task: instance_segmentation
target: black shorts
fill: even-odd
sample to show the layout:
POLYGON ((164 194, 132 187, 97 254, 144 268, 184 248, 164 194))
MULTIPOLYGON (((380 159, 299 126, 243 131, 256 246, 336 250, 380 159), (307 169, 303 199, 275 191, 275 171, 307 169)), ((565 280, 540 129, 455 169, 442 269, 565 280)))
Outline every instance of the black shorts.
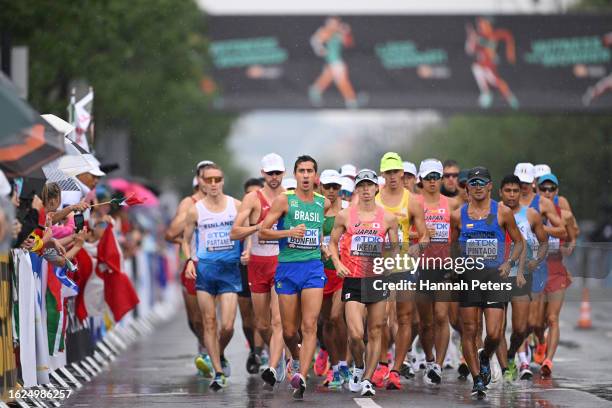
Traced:
POLYGON ((248 273, 247 266, 240 263, 239 267, 241 276, 242 287, 242 291, 241 291, 237 293, 239 297, 247 298, 251 298, 251 294, 248 279, 248 273))
POLYGON ((386 300, 389 296, 389 291, 384 284, 389 281, 383 275, 375 277, 355 278, 345 278, 343 283, 342 292, 342 302, 356 301, 365 304, 375 303, 386 300))
POLYGON ((459 301, 458 292, 451 289, 438 289, 445 285, 455 283, 454 276, 455 276, 454 271, 442 269, 424 269, 419 271, 417 283, 417 300, 422 301, 450 302, 459 301))
POLYGON ((533 275, 531 274, 524 275, 526 282, 526 284, 519 288, 516 283, 516 276, 509 278, 512 284, 512 289, 511 298, 519 297, 524 296, 528 296, 528 302, 531 298, 531 291, 532 287, 533 275))
POLYGON ((499 274, 498 268, 486 268, 482 270, 469 270, 459 276, 459 280, 465 287, 459 294, 460 307, 500 308, 504 308, 506 303, 510 301, 512 290, 512 284, 509 278, 502 278, 499 274), (473 281, 478 281, 479 285, 473 286, 473 281), (491 287, 481 287, 482 284, 486 285, 491 287))

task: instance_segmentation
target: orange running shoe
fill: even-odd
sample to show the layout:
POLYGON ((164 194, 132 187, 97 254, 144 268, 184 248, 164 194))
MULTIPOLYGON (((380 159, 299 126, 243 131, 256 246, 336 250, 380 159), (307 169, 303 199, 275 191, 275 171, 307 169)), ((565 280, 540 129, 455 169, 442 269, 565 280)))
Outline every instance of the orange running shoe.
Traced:
POLYGON ((388 366, 379 363, 372 377, 371 382, 376 388, 383 388, 385 380, 389 377, 389 370, 388 366))
POLYGON ((320 376, 325 376, 329 368, 329 356, 327 350, 320 349, 315 361, 314 368, 313 368, 315 375, 320 376))
POLYGON ((546 354, 547 349, 547 345, 545 343, 543 344, 538 344, 536 347, 535 352, 533 358, 535 363, 540 364, 540 365, 544 362, 546 354))
POLYGON ((541 367, 541 375, 544 377, 550 377, 552 373, 552 369, 553 365, 552 361, 549 359, 545 359, 541 367))
POLYGON ((323 386, 329 386, 329 385, 333 380, 333 370, 328 370, 327 373, 326 377, 323 383, 323 386))
POLYGON ((386 387, 387 390, 401 390, 402 386, 400 382, 400 376, 398 371, 392 370, 389 374, 389 375, 386 387))

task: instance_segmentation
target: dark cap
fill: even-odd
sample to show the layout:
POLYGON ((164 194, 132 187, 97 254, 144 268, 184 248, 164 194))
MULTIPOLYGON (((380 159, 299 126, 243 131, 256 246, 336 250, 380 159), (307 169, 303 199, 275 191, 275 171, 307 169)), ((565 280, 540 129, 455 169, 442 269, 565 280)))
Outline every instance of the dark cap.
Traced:
POLYGON ((458 182, 461 183, 466 183, 468 178, 468 174, 470 169, 462 169, 459 173, 458 178, 458 182))
POLYGON ((491 177, 488 169, 484 167, 480 166, 477 166, 469 170, 467 177, 467 181, 470 182, 470 181, 478 179, 487 182, 487 183, 491 181, 491 177))

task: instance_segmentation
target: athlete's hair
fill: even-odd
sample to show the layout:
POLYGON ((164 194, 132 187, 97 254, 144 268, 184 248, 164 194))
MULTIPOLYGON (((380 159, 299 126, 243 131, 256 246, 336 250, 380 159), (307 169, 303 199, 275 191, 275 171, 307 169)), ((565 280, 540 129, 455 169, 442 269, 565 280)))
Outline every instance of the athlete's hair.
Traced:
POLYGON ((502 180, 500 185, 500 189, 503 189, 505 185, 510 184, 517 184, 520 188, 521 182, 520 180, 516 175, 512 174, 510 175, 506 175, 502 180))
POLYGON ((61 195, 61 188, 57 183, 53 182, 52 183, 48 183, 44 185, 41 193, 41 199, 44 205, 48 204, 50 200, 55 199, 60 199, 61 195))
POLYGON ((318 170, 318 165, 315 159, 308 155, 303 155, 298 157, 294 165, 294 174, 297 170, 297 168, 300 163, 307 162, 312 162, 314 165, 314 169, 316 173, 318 170))
POLYGON ((255 186, 263 188, 264 186, 263 182, 258 178, 249 178, 244 184, 244 192, 246 193, 249 188, 253 186, 255 186))
POLYGON ((201 171, 202 172, 201 175, 205 174, 205 171, 210 169, 214 169, 218 170, 223 173, 223 172, 220 166, 215 163, 214 163, 203 166, 202 166, 198 173, 199 176, 201 171))
POLYGON ((456 161, 452 159, 448 159, 443 162, 443 168, 454 167, 460 167, 457 161, 456 161))

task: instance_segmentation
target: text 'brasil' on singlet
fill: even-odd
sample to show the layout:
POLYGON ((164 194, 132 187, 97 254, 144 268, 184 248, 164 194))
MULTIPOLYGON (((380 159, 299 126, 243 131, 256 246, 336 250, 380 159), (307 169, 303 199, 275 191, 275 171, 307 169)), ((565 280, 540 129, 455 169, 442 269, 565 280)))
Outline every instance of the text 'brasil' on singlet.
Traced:
POLYGON ((314 197, 312 202, 302 201, 294 191, 287 191, 283 193, 287 196, 288 204, 288 211, 279 221, 277 225, 277 230, 288 230, 301 224, 305 224, 306 228, 304 237, 300 238, 284 238, 279 241, 279 262, 301 262, 321 259, 321 253, 320 249, 324 216, 325 197, 315 192, 314 197))
POLYGON ((233 198, 226 195, 226 206, 223 211, 218 213, 209 211, 205 206, 203 201, 199 201, 195 204, 198 214, 197 228, 198 232, 196 241, 198 258, 205 261, 216 262, 235 262, 239 260, 240 256, 240 246, 238 241, 230 239, 230 232, 237 213, 236 206, 233 198))
POLYGON ((489 214, 485 219, 479 220, 471 219, 468 214, 468 203, 464 204, 461 208, 461 232, 459 236, 459 243, 464 257, 475 258, 481 258, 486 268, 495 268, 502 264, 504 260, 505 244, 505 232, 498 223, 498 202, 494 200, 490 200, 490 209, 489 214))
POLYGON ((376 214, 373 220, 364 221, 359 218, 357 208, 358 207, 354 206, 349 209, 349 224, 344 235, 345 244, 341 248, 341 259, 343 264, 350 270, 350 278, 361 278, 374 276, 373 270, 374 266, 374 259, 382 256, 384 247, 386 231, 384 227, 384 209, 377 206, 376 214))

